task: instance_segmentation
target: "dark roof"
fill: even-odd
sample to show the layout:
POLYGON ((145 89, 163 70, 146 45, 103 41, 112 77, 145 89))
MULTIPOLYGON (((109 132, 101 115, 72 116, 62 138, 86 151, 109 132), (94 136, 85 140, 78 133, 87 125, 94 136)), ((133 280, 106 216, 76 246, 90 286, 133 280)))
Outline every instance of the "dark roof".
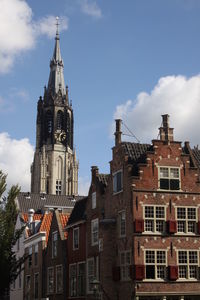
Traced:
POLYGON ((194 147, 194 149, 192 149, 192 153, 194 158, 196 162, 198 167, 200 168, 200 149, 199 151, 198 147, 194 147))
POLYGON ((67 208, 70 210, 74 208, 75 203, 74 198, 76 201, 81 199, 85 197, 81 196, 75 196, 55 195, 43 194, 23 193, 19 193, 19 194, 16 199, 16 205, 20 212, 28 212, 29 209, 34 209, 35 211, 44 210, 46 206, 47 207, 57 208, 62 207, 67 208))
POLYGON ((71 214, 68 222, 67 225, 72 225, 70 224, 75 223, 82 220, 85 220, 86 216, 85 212, 86 210, 87 197, 84 198, 76 202, 71 214))
POLYGON ((143 158, 147 151, 151 151, 153 150, 152 145, 148 144, 133 143, 129 142, 123 142, 122 144, 123 150, 124 148, 125 155, 128 155, 129 159, 136 162, 137 161, 141 159, 139 158, 143 158))
POLYGON ((105 186, 107 186, 109 177, 111 175, 107 174, 98 174, 99 181, 105 186))

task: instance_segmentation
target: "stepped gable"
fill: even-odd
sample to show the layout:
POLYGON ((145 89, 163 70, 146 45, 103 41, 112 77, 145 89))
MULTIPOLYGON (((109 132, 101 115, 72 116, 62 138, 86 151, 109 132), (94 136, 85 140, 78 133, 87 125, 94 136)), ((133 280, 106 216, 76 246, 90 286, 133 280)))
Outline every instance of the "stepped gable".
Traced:
POLYGON ((38 210, 44 211, 47 207, 57 208, 61 207, 69 210, 69 212, 73 209, 75 202, 74 200, 79 200, 85 197, 83 196, 76 196, 56 195, 42 194, 24 193, 19 193, 19 194, 15 200, 17 208, 20 212, 27 213, 29 209, 34 209, 36 213, 38 210))
POLYGON ((85 213, 86 209, 86 205, 88 197, 86 197, 76 202, 73 210, 71 214, 68 222, 67 225, 71 225, 73 223, 80 222, 78 221, 84 220, 86 219, 86 215, 85 213))

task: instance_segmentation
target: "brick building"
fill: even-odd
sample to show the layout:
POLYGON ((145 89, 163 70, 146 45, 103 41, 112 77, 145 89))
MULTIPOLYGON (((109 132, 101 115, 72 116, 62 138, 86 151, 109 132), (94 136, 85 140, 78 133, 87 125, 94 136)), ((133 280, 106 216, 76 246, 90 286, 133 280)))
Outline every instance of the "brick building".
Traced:
POLYGON ((86 249, 87 263, 87 299, 91 298, 92 287, 90 283, 95 278, 100 280, 99 288, 103 299, 134 299, 191 300, 200 298, 199 254, 200 246, 200 209, 199 152, 197 148, 191 149, 189 143, 185 142, 184 146, 178 141, 174 141, 173 134, 173 129, 169 127, 169 115, 163 115, 162 125, 159 129, 160 139, 153 140, 151 144, 141 144, 121 141, 121 120, 116 120, 115 145, 113 149, 113 155, 110 165, 110 174, 105 175, 99 174, 97 167, 92 167, 92 180, 86 209, 87 221, 87 245, 86 249))

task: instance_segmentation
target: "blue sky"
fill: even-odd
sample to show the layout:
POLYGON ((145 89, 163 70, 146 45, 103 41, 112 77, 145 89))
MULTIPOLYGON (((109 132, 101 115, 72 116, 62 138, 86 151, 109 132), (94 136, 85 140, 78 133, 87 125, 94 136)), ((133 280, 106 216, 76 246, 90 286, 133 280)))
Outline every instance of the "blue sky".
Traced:
POLYGON ((183 140, 191 140, 192 144, 198 144, 200 140, 196 129, 200 124, 199 118, 200 100, 200 0, 128 0, 124 1, 104 0, 95 1, 91 0, 34 0, 30 1, 14 0, 0 0, 0 38, 1 42, 0 61, 0 167, 9 174, 9 183, 19 182, 24 190, 28 190, 30 163, 35 142, 35 128, 38 96, 43 95, 43 86, 48 83, 49 63, 53 53, 55 30, 55 17, 59 15, 61 24, 60 31, 61 52, 64 62, 65 81, 68 85, 75 116, 75 144, 79 161, 80 193, 86 193, 90 179, 90 167, 97 164, 102 172, 108 172, 111 158, 111 149, 114 144, 112 133, 113 121, 115 117, 121 117, 141 142, 149 142, 156 137, 161 121, 160 114, 169 113, 171 117, 171 124, 175 129, 177 138, 183 140), (23 171, 19 170, 23 164, 23 171))

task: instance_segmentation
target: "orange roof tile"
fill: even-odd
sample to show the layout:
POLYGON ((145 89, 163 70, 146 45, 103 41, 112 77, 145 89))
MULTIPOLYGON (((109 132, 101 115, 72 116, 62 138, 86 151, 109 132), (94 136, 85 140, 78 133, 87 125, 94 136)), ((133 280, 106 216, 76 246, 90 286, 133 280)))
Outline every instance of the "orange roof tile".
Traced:
POLYGON ((62 225, 62 230, 63 228, 65 238, 67 238, 68 233, 65 231, 64 230, 66 226, 70 216, 70 214, 67 214, 59 213, 61 225, 62 225))
POLYGON ((42 221, 42 223, 40 227, 40 230, 38 231, 42 232, 46 232, 46 243, 48 243, 48 240, 50 231, 51 225, 53 214, 51 213, 46 213, 48 214, 44 214, 42 221))

